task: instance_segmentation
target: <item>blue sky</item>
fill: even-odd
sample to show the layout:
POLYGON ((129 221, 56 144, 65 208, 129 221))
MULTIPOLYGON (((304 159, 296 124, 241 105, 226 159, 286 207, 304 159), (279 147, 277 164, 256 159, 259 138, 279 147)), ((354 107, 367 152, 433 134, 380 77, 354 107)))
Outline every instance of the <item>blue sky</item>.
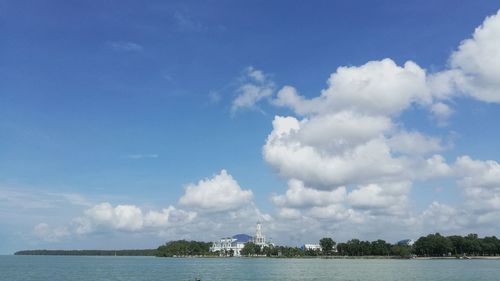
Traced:
MULTIPOLYGON (((490 184, 500 178, 497 121, 500 117, 500 73, 499 52, 490 48, 499 40, 497 18, 484 25, 484 34, 473 37, 476 28, 499 10, 500 1, 319 1, 312 2, 266 1, 147 2, 128 1, 0 1, 0 80, 0 254, 27 248, 123 248, 154 247, 166 240, 182 238, 212 240, 221 235, 250 232, 258 219, 279 244, 301 244, 329 234, 339 240, 354 238, 395 240, 428 232, 498 234, 498 228, 487 219, 500 211, 500 185, 490 184), (396 87, 382 83, 366 93, 381 97, 363 104, 363 95, 335 88, 344 81, 368 81, 373 73, 421 73, 404 64, 412 60, 425 74, 423 87, 418 79, 396 87), (345 159, 357 146, 375 140, 390 150, 386 169, 375 171, 358 170, 359 178, 342 172, 344 166, 364 167, 345 159), (268 137, 279 129, 272 125, 276 115, 309 122, 272 141, 268 137), (437 169, 423 164, 437 154, 448 169, 438 176, 424 171, 404 176, 402 170, 437 169), (322 155, 324 163, 301 155, 296 148, 309 148, 322 155), (351 67, 352 74, 338 75, 333 87, 326 82, 342 66, 351 67), (297 91, 285 97, 302 97, 300 105, 280 95, 286 85, 297 91), (359 125, 343 135, 338 122, 359 125), (364 136, 378 121, 384 124, 374 135, 364 136), (473 47, 460 49, 463 40, 474 37, 473 47), (316 120, 319 132, 333 131, 325 136, 307 128, 316 120), (391 233, 379 229, 380 221, 387 222, 391 233), (461 210, 467 211, 467 221, 459 220, 461 210), (285 197, 287 191, 295 190, 297 198, 285 197), (428 224, 428 216, 444 220, 428 224), (316 102, 322 91, 331 93, 316 102), (452 222, 456 227, 443 227, 444 222, 452 222), (426 146, 421 156, 413 152, 426 146), (408 99, 393 103, 401 95, 408 99), (327 203, 317 198, 332 198, 327 203)), ((281 126, 296 126, 287 118, 281 126)))

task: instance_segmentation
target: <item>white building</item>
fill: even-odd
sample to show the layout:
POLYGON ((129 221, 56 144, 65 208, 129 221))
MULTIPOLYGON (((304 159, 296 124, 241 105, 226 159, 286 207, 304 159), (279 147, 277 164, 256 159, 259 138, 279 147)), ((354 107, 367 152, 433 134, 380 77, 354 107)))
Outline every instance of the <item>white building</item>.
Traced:
POLYGON ((218 252, 222 256, 241 256, 241 251, 246 243, 251 242, 262 247, 269 246, 274 246, 274 244, 270 243, 266 240, 266 237, 263 233, 261 224, 257 223, 256 231, 254 237, 244 234, 239 234, 232 237, 226 238, 221 238, 218 242, 214 242, 210 250, 212 252, 218 252))
POLYGON ((267 246, 266 239, 265 235, 262 232, 262 227, 260 223, 257 223, 257 225, 255 235, 252 240, 253 243, 262 247, 267 246))
POLYGON ((318 244, 304 244, 302 247, 303 250, 309 250, 322 251, 322 247, 318 244))
POLYGON ((212 252, 219 252, 219 255, 224 256, 241 256, 241 251, 246 243, 252 240, 252 237, 245 234, 239 234, 232 237, 226 238, 221 238, 218 242, 214 242, 210 250, 212 252))

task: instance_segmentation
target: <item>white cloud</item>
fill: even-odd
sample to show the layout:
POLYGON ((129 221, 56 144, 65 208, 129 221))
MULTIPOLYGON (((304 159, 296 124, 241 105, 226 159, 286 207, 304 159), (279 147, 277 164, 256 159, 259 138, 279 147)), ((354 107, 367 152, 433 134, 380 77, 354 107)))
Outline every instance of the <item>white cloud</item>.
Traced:
POLYGON ((365 220, 359 216, 353 209, 347 208, 340 204, 332 204, 327 206, 317 206, 313 207, 305 213, 309 216, 307 217, 323 220, 338 222, 350 222, 350 223, 354 222, 359 223, 365 220))
POLYGON ((389 131, 393 128, 393 124, 389 118, 382 116, 372 116, 362 115, 349 111, 344 111, 333 114, 317 115, 309 119, 305 119, 300 122, 300 130, 297 130, 295 136, 302 144, 332 152, 339 151, 365 143, 380 136, 385 132, 389 131))
POLYGON ((145 234, 152 234, 169 239, 216 239, 220 235, 227 235, 236 230, 246 231, 253 228, 254 224, 258 221, 266 222, 270 230, 274 219, 269 214, 263 213, 256 207, 252 200, 253 195, 252 191, 241 189, 236 180, 223 169, 220 173, 209 179, 200 180, 197 184, 191 184, 186 187, 186 193, 180 198, 179 203, 186 208, 182 209, 172 206, 159 210, 148 210, 135 205, 126 204, 113 205, 108 202, 97 204, 85 210, 83 214, 73 219, 71 223, 66 226, 54 228, 45 223, 38 225, 34 230, 34 235, 40 239, 47 241, 56 242, 65 236, 77 235, 82 238, 94 233, 106 233, 113 236, 119 232, 145 234))
POLYGON ((385 59, 380 61, 371 61, 359 67, 339 67, 336 72, 331 75, 328 81, 328 87, 322 91, 320 96, 309 100, 297 94, 296 90, 289 86, 282 89, 278 94, 274 104, 291 107, 297 113, 302 115, 315 114, 322 114, 347 110, 363 114, 389 116, 400 112, 415 102, 426 104, 432 100, 426 84, 426 72, 416 64, 410 61, 406 62, 402 68, 390 59, 385 59))
POLYGON ((467 212, 448 205, 437 202, 432 202, 427 209, 422 212, 416 219, 416 222, 421 225, 419 226, 427 232, 449 232, 453 231, 462 230, 470 224, 469 215, 467 212))
POLYGON ((251 78, 257 82, 265 82, 267 78, 265 74, 260 70, 256 69, 252 67, 248 67, 247 70, 247 76, 251 78))
POLYGON ((197 217, 197 213, 195 212, 178 209, 172 206, 168 206, 170 207, 164 209, 160 212, 155 211, 151 211, 146 214, 144 218, 144 225, 147 227, 166 227, 170 225, 175 225, 181 223, 188 223, 192 221, 197 217))
POLYGON ((438 126, 446 126, 454 111, 448 104, 457 94, 466 94, 483 101, 500 103, 500 12, 489 18, 475 31, 472 39, 465 40, 451 56, 449 68, 429 75, 415 63, 409 61, 400 67, 390 59, 369 62, 360 66, 340 67, 328 78, 328 85, 319 96, 310 98, 299 94, 298 90, 291 86, 282 87, 272 101, 273 105, 291 108, 297 116, 274 117, 273 127, 263 148, 264 159, 284 178, 290 181, 286 194, 272 196, 272 201, 278 208, 278 217, 284 220, 295 220, 293 225, 281 224, 283 229, 300 231, 306 225, 315 231, 347 228, 369 232, 384 231, 383 227, 397 228, 402 225, 402 233, 413 224, 421 229, 452 230, 462 230, 481 223, 492 223, 500 208, 500 168, 497 162, 473 160, 468 157, 461 157, 451 167, 440 153, 453 146, 444 143, 440 137, 426 135, 422 132, 406 130, 397 118, 399 114, 415 105, 427 108, 438 126), (458 208, 434 201, 423 213, 412 214, 409 198, 411 186, 416 182, 440 178, 452 179, 458 176, 458 184, 463 187, 464 203, 458 208), (343 189, 345 195, 335 197, 338 201, 333 200, 332 193, 343 189), (330 224, 320 223, 327 220, 330 224))
POLYGON ((284 207, 286 208, 280 208, 277 215, 278 215, 279 218, 286 219, 297 219, 301 217, 302 216, 300 211, 296 209, 292 208, 288 208, 284 207))
MULTIPOLYGON (((428 136, 418 131, 407 132, 402 124, 396 124, 394 120, 400 113, 414 105, 431 106, 433 99, 429 88, 425 71, 416 64, 410 61, 399 67, 391 58, 378 61, 372 61, 360 66, 340 67, 330 76, 327 87, 318 97, 307 98, 300 96, 292 86, 285 86, 278 92, 277 98, 272 102, 276 105, 290 107, 295 113, 305 117, 300 120, 293 116, 284 117, 276 116, 273 122, 273 130, 269 135, 263 149, 264 159, 283 177, 289 179, 295 178, 314 188, 321 189, 329 189, 344 185, 363 185, 418 180, 422 180, 446 174, 446 160, 436 153, 445 150, 439 137, 428 136), (440 173, 433 171, 431 166, 439 165, 440 173)), ((443 106, 437 106, 441 117, 445 115, 443 106)))
POLYGON ((410 132, 402 131, 388 138, 388 143, 392 150, 392 151, 408 155, 428 155, 432 153, 444 151, 444 148, 440 139, 435 137, 430 137, 418 132, 410 132))
POLYGON ((439 139, 426 136, 417 132, 408 133, 403 131, 393 134, 389 139, 384 136, 384 131, 390 134, 391 122, 382 118, 357 117, 358 115, 347 114, 342 118, 330 118, 322 116, 316 116, 300 121, 293 117, 284 117, 276 116, 273 122, 273 130, 269 135, 263 149, 264 158, 282 177, 290 179, 295 178, 315 188, 324 189, 331 189, 339 186, 353 184, 367 184, 382 180, 386 182, 390 180, 398 181, 411 179, 428 178, 436 174, 426 166, 438 162, 420 157, 443 149, 440 143, 439 139), (359 127, 349 127, 342 124, 368 124, 373 120, 374 128, 369 129, 362 133, 352 133, 359 127), (346 122, 344 117, 353 119, 346 122), (331 128, 341 128, 336 130, 331 128))
POLYGON ((200 32, 206 30, 206 27, 200 22, 196 20, 189 15, 185 13, 179 12, 181 11, 176 11, 173 15, 173 20, 176 27, 178 31, 187 32, 200 32))
POLYGON ((157 211, 151 211, 147 213, 144 219, 144 224, 148 226, 157 227, 162 227, 167 225, 171 216, 172 211, 176 209, 172 206, 168 206, 170 207, 166 208, 159 212, 157 211))
POLYGON ((257 103, 263 99, 268 98, 273 94, 274 88, 274 83, 263 72, 252 67, 248 67, 245 72, 243 80, 247 82, 243 84, 237 89, 238 96, 234 99, 232 103, 231 110, 233 113, 238 110, 246 108, 249 109, 255 109, 257 103))
POLYGON ((89 219, 93 223, 99 226, 109 227, 120 230, 134 231, 142 229, 143 225, 143 217, 141 209, 136 206, 132 205, 119 205, 114 207, 109 203, 105 202, 97 205, 85 211, 85 217, 89 219))
POLYGON ((486 18, 481 26, 476 28, 471 38, 462 41, 457 50, 451 54, 449 69, 433 74, 428 77, 429 86, 435 97, 439 99, 449 99, 455 95, 462 94, 468 95, 481 101, 500 103, 500 50, 498 47, 500 44, 500 10, 497 14, 486 18))
POLYGON ((453 168, 448 164, 443 156, 437 154, 425 159, 425 162, 422 162, 422 166, 415 170, 414 173, 416 174, 415 178, 418 178, 424 180, 435 178, 445 178, 453 175, 453 168))
POLYGON ((111 230, 131 232, 138 232, 157 229, 165 229, 193 221, 197 216, 197 212, 183 210, 170 206, 160 211, 151 210, 146 212, 137 206, 133 205, 118 205, 114 207, 109 202, 105 202, 96 205, 86 210, 82 216, 73 220, 73 232, 80 235, 84 235, 90 233, 100 230, 111 230))
POLYGON ((465 187, 490 188, 500 188, 500 164, 495 161, 488 161, 474 160, 467 156, 460 156, 455 163, 455 167, 457 175, 464 177, 460 180, 460 184, 465 187))
POLYGON ((454 112, 448 105, 441 102, 437 102, 431 106, 431 111, 438 123, 437 124, 442 127, 447 125, 449 119, 454 112))
POLYGON ((125 41, 112 41, 107 43, 113 50, 118 51, 137 52, 142 51, 144 47, 139 44, 133 42, 125 41))
POLYGON ((238 183, 226 170, 222 170, 219 174, 209 179, 200 180, 197 184, 189 184, 185 189, 185 194, 180 198, 179 203, 182 205, 211 212, 216 212, 232 210, 240 208, 250 203, 253 197, 253 194, 251 190, 243 190, 238 183))
POLYGON ((472 38, 463 41, 455 52, 451 56, 450 63, 452 68, 458 69, 465 78, 459 86, 461 89, 477 99, 488 102, 500 102, 500 47, 500 10, 497 14, 486 18, 481 26, 474 31, 472 38))
POLYGON ((462 156, 457 159, 454 166, 456 174, 458 178, 458 183, 463 189, 465 202, 465 206, 474 216, 479 221, 485 222, 489 221, 492 216, 500 211, 500 165, 498 162, 490 160, 488 161, 474 160, 467 156, 462 156))
POLYGON ((411 184, 407 182, 402 182, 402 183, 378 184, 371 184, 359 187, 348 194, 348 201, 354 208, 367 209, 387 209, 393 211, 397 211, 407 205, 407 196, 410 190, 411 184))
MULTIPOLYGON (((183 209, 172 206, 159 210, 145 210, 133 205, 112 205, 104 202, 89 209, 75 221, 74 233, 83 234, 102 229, 123 231, 146 232, 151 231, 163 237, 180 237, 185 238, 227 235, 235 230, 248 231, 256 220, 265 221, 270 232, 299 243, 316 236, 332 233, 341 237, 352 238, 353 233, 362 236, 377 237, 382 233, 391 237, 433 231, 461 231, 482 225, 495 227, 500 213, 500 165, 495 161, 474 160, 468 156, 459 157, 452 166, 440 153, 452 146, 443 142, 441 136, 430 136, 416 130, 406 128, 399 116, 406 110, 416 106, 428 110, 438 126, 445 126, 454 111, 449 106, 456 95, 468 95, 482 101, 500 102, 500 13, 486 20, 474 33, 473 37, 462 42, 457 50, 451 55, 449 67, 441 72, 429 74, 411 60, 399 66, 391 59, 368 62, 360 66, 342 66, 330 75, 326 88, 314 97, 301 95, 293 86, 282 87, 274 98, 275 83, 262 71, 251 67, 247 68, 231 107, 233 113, 243 108, 258 109, 258 103, 267 100, 277 106, 287 107, 293 110, 293 116, 275 116, 272 129, 262 149, 264 160, 288 182, 288 190, 283 194, 274 194, 271 199, 277 208, 276 217, 262 212, 254 205, 252 191, 242 189, 234 178, 224 170, 217 175, 187 186, 179 202, 183 209), (455 206, 433 201, 424 211, 416 212, 410 199, 411 189, 436 178, 456 180, 465 200, 455 206)), ((41 237, 65 237, 63 227, 56 233, 42 223, 37 230, 41 237)), ((190 23, 179 15, 179 23, 190 23)))
POLYGON ((345 201, 346 191, 345 187, 340 187, 334 190, 330 191, 321 191, 306 187, 301 181, 295 179, 291 179, 288 184, 288 189, 285 195, 276 195, 272 197, 272 201, 278 206, 283 207, 285 206, 288 207, 298 208, 316 206, 323 206, 341 202, 345 201))
POLYGON ((62 239, 70 235, 70 234, 69 230, 65 227, 58 227, 54 228, 49 225, 46 223, 40 223, 35 226, 33 230, 33 234, 40 239, 45 241, 48 242, 58 242, 62 239))

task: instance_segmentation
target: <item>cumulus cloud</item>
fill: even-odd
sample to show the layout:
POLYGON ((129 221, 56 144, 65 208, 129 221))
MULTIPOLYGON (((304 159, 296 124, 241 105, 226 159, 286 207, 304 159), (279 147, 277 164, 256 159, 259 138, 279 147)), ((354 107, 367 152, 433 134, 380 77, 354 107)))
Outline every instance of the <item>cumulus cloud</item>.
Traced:
POLYGON ((433 201, 420 215, 415 218, 413 222, 419 224, 421 228, 426 230, 428 232, 448 232, 460 230, 470 225, 470 219, 469 215, 465 210, 461 210, 449 205, 433 201))
POLYGON ((430 137, 418 132, 410 132, 402 131, 388 138, 388 143, 391 148, 394 152, 410 155, 426 155, 437 152, 441 152, 445 149, 440 139, 435 137, 430 137))
POLYGON ((480 100, 488 102, 500 102, 500 49, 497 47, 500 46, 500 10, 497 14, 486 18, 481 26, 474 31, 472 38, 463 41, 458 48, 452 55, 450 61, 452 68, 461 71, 464 78, 458 86, 472 96, 480 100))
POLYGON ((183 210, 170 206, 159 211, 152 210, 144 211, 139 207, 134 205, 120 205, 114 206, 107 202, 103 202, 92 207, 86 210, 82 216, 75 219, 73 223, 73 232, 80 235, 86 234, 101 230, 112 230, 130 232, 138 232, 142 231, 167 228, 190 222, 197 217, 197 212, 183 210))
POLYGON ((448 125, 448 121, 454 112, 447 104, 441 102, 437 102, 431 106, 431 111, 434 117, 437 121, 438 126, 444 127, 444 126, 448 125))
POLYGON ((291 179, 288 184, 288 189, 284 195, 273 195, 272 200, 277 206, 284 207, 289 207, 296 208, 316 206, 323 206, 341 202, 345 199, 346 195, 346 191, 345 187, 340 187, 334 190, 330 191, 323 191, 317 190, 304 186, 303 182, 295 179, 291 179))
POLYGON ((328 79, 326 88, 316 97, 306 97, 292 86, 283 86, 272 100, 273 105, 292 109, 295 116, 275 116, 272 129, 262 150, 265 161, 284 178, 290 181, 286 194, 272 196, 272 200, 278 208, 278 215, 285 219, 341 219, 352 223, 361 221, 373 227, 370 222, 380 223, 380 218, 404 225, 413 224, 424 226, 423 221, 435 216, 432 224, 436 227, 444 220, 455 220, 458 228, 477 223, 490 221, 500 206, 499 171, 497 162, 474 160, 467 156, 461 157, 451 166, 440 153, 453 146, 443 143, 441 136, 428 136, 422 132, 406 130, 400 120, 396 120, 401 113, 415 106, 427 108, 438 126, 446 126, 454 111, 448 104, 455 96, 464 94, 482 101, 491 102, 500 102, 500 40, 500 13, 488 18, 476 29, 472 37, 462 42, 456 51, 451 54, 449 67, 439 72, 429 74, 414 62, 409 61, 400 66, 390 59, 369 62, 363 65, 339 67, 328 79), (412 214, 408 201, 411 187, 416 182, 422 182, 437 178, 453 179, 458 177, 458 185, 463 188, 464 204, 458 208, 435 202, 421 214, 412 214), (343 201, 329 202, 329 193, 342 187, 346 191, 343 201))
POLYGON ((463 189, 466 208, 467 208, 477 217, 478 221, 486 222, 491 220, 492 217, 500 211, 500 165, 497 161, 488 160, 490 161, 474 160, 468 156, 460 156, 455 163, 455 169, 458 179, 458 183, 463 189))
POLYGON ((442 98, 449 98, 454 95, 461 94, 468 95, 481 101, 500 103, 500 50, 498 47, 500 44, 500 11, 494 15, 486 18, 480 27, 476 28, 471 38, 462 41, 457 50, 450 55, 450 68, 441 72, 435 73, 429 77, 429 83, 432 90, 437 97, 442 98))
POLYGON ((300 211, 296 209, 292 208, 288 208, 284 207, 279 209, 277 215, 279 218, 286 219, 297 219, 301 217, 302 215, 300 211))
POLYGON ((122 204, 114 205, 108 202, 104 202, 87 207, 80 216, 76 217, 67 226, 52 227, 45 223, 41 223, 35 227, 33 233, 37 238, 49 242, 57 242, 66 237, 74 235, 83 237, 95 233, 131 233, 152 234, 169 239, 216 239, 219 235, 226 236, 231 229, 245 231, 251 230, 257 221, 269 223, 269 229, 273 228, 271 224, 273 217, 260 211, 253 202, 253 193, 249 190, 243 190, 238 183, 225 169, 211 178, 204 179, 195 184, 190 184, 186 186, 184 195, 179 199, 179 203, 182 207, 171 206, 158 210, 146 208, 130 204, 122 204))
POLYGON ((492 188, 500 187, 500 165, 498 162, 490 160, 491 161, 474 160, 469 157, 471 156, 460 156, 455 163, 456 171, 458 174, 463 176, 463 178, 460 182, 462 186, 469 187, 492 188))
POLYGON ((238 183, 226 170, 222 170, 219 174, 209 179, 200 180, 197 184, 189 184, 185 189, 185 194, 180 198, 179 203, 182 205, 211 212, 217 212, 237 209, 250 203, 253 197, 253 194, 251 190, 243 190, 238 183))
POLYGON ((284 194, 272 194, 271 199, 277 209, 274 216, 261 212, 253 201, 253 191, 244 188, 225 170, 209 178, 187 185, 178 207, 172 206, 159 210, 149 210, 133 205, 114 205, 103 203, 88 208, 81 217, 74 220, 74 229, 61 228, 57 231, 45 224, 40 224, 35 232, 49 240, 56 240, 67 235, 65 229, 82 235, 102 229, 130 232, 153 231, 163 237, 178 237, 187 238, 208 233, 214 238, 234 230, 248 231, 257 220, 266 221, 269 231, 288 241, 300 243, 327 233, 336 233, 338 239, 352 238, 353 233, 361 236, 376 237, 390 229, 393 236, 438 231, 460 231, 479 226, 494 226, 500 213, 500 165, 495 161, 474 160, 469 156, 462 156, 450 164, 441 153, 453 146, 443 143, 443 138, 405 127, 400 117, 405 111, 416 107, 428 110, 437 126, 446 126, 454 111, 450 106, 457 95, 465 95, 486 102, 500 102, 500 13, 487 18, 481 26, 451 54, 448 67, 441 72, 429 73, 411 60, 399 65, 389 58, 371 61, 359 66, 340 66, 328 78, 326 87, 317 96, 303 95, 293 86, 284 86, 274 95, 276 84, 262 71, 251 67, 247 68, 231 107, 233 113, 242 109, 258 109, 258 103, 266 100, 277 107, 287 107, 294 112, 288 116, 275 116, 272 127, 262 148, 263 159, 289 184, 284 194), (431 184, 433 179, 456 181, 464 201, 455 205, 433 202, 423 211, 415 211, 411 190, 422 183, 431 184))
POLYGON ((320 96, 312 99, 307 99, 299 95, 293 87, 285 87, 278 92, 275 104, 292 108, 297 113, 302 115, 315 114, 322 114, 347 110, 370 115, 391 115, 399 113, 414 102, 426 104, 432 100, 426 84, 426 72, 413 62, 409 61, 401 67, 389 58, 380 61, 371 61, 359 67, 339 67, 336 72, 332 74, 328 80, 328 87, 322 91, 320 96))
POLYGON ((452 166, 448 167, 448 175, 456 178, 458 187, 462 188, 463 202, 457 203, 455 206, 434 201, 424 210, 421 213, 410 216, 405 220, 412 224, 418 226, 421 232, 434 232, 436 231, 450 233, 457 232, 468 232, 472 230, 477 233, 482 230, 490 233, 498 231, 497 223, 500 212, 500 166, 497 161, 488 160, 490 161, 475 160, 466 155, 458 157, 452 166))
POLYGON ((316 116, 300 121, 294 117, 284 117, 276 116, 273 122, 273 130, 269 135, 263 149, 264 159, 284 177, 298 179, 309 185, 322 189, 329 189, 348 184, 364 184, 382 180, 397 180, 410 178, 431 177, 424 171, 429 171, 425 165, 429 162, 422 156, 442 149, 438 139, 425 136, 421 134, 400 132, 389 139, 390 121, 383 118, 358 117, 357 115, 347 114, 352 120, 346 122, 339 118, 325 118, 321 116, 316 116), (357 118, 367 118, 374 121, 374 127, 379 129, 357 134, 352 132, 356 127, 349 129, 332 132, 328 128, 344 127, 335 123, 365 124, 357 118), (310 125, 318 127, 311 130, 310 125), (317 118, 324 119, 316 123, 317 118))
POLYGON ((411 185, 407 182, 401 183, 393 183, 384 185, 378 184, 372 184, 361 186, 349 193, 348 198, 350 204, 355 208, 368 209, 388 209, 406 205, 406 199, 411 185))
POLYGON ((38 223, 33 229, 33 234, 40 239, 45 241, 48 242, 58 242, 62 239, 70 235, 70 234, 69 230, 65 227, 51 227, 49 224, 45 223, 38 223))
POLYGON ((91 220, 95 224, 99 226, 108 226, 115 229, 132 231, 141 229, 143 226, 143 215, 141 209, 133 205, 119 205, 114 207, 109 203, 105 202, 97 205, 85 211, 85 217, 91 220))
POLYGON ((327 206, 317 206, 310 208, 306 213, 306 217, 309 218, 317 219, 331 222, 332 223, 336 222, 339 223, 344 222, 348 222, 352 223, 355 222, 360 223, 365 222, 361 215, 350 208, 346 208, 346 207, 340 204, 332 204, 327 206))
POLYGON ((269 79, 263 72, 252 67, 248 67, 245 71, 245 74, 242 80, 245 81, 237 90, 238 95, 232 102, 231 110, 233 113, 241 109, 257 109, 256 104, 263 99, 268 98, 273 94, 274 88, 274 82, 269 79))

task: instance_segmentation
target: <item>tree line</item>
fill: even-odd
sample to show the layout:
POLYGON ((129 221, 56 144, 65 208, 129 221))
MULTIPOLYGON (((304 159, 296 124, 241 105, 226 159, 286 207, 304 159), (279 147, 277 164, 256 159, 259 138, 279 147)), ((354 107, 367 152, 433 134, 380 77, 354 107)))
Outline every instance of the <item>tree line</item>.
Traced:
POLYGON ((19 251, 14 254, 17 255, 50 255, 73 256, 134 256, 156 256, 158 250, 154 249, 135 249, 133 250, 29 250, 19 251))
POLYGON ((156 256, 161 257, 171 257, 194 256, 203 256, 216 255, 210 252, 210 248, 213 244, 210 242, 190 241, 182 240, 175 241, 171 241, 157 248, 156 256))
POLYGON ((443 236, 438 233, 420 237, 412 246, 405 243, 399 243, 392 244, 380 239, 373 241, 364 241, 357 239, 352 239, 346 242, 337 244, 332 238, 324 237, 320 241, 321 250, 306 249, 295 247, 287 247, 283 246, 271 247, 260 247, 252 243, 247 243, 241 253, 243 256, 266 256, 270 257, 274 256, 293 257, 316 256, 377 256, 400 257, 406 258, 414 256, 432 257, 455 256, 500 256, 500 240, 495 236, 488 236, 481 238, 476 234, 470 234, 466 236, 453 235, 451 236, 443 236))
MULTIPOLYGON (((500 256, 500 240, 495 236, 488 236, 481 238, 476 234, 470 234, 466 236, 453 235, 449 236, 444 236, 438 233, 420 237, 413 245, 401 244, 392 244, 380 239, 373 241, 362 241, 358 239, 352 239, 346 242, 337 244, 333 239, 328 237, 322 238, 319 242, 321 249, 306 249, 297 247, 281 246, 270 246, 262 247, 250 242, 246 243, 240 254, 246 256, 291 257, 326 256, 379 256, 410 257, 414 255, 428 257, 457 256, 500 256)), ((168 242, 155 249, 119 250, 34 250, 18 251, 14 255, 63 255, 86 256, 147 256, 170 257, 197 256, 218 256, 222 253, 210 253, 211 242, 178 240, 168 242)), ((222 255, 231 256, 235 253, 229 252, 222 255)))
POLYGON ((240 254, 246 256, 257 256, 280 257, 303 257, 326 256, 398 256, 405 257, 411 255, 411 247, 406 245, 393 245, 388 243, 383 240, 377 240, 372 242, 366 241, 361 241, 357 239, 353 239, 346 242, 337 244, 332 238, 327 237, 320 239, 319 244, 322 249, 310 249, 295 247, 280 246, 270 247, 261 247, 252 243, 246 243, 240 254))
POLYGON ((346 242, 337 244, 336 255, 347 256, 393 256, 408 257, 414 255, 418 256, 431 257, 456 256, 500 256, 500 240, 495 236, 488 236, 481 238, 476 234, 471 234, 464 236, 457 235, 445 236, 438 233, 420 237, 413 245, 399 244, 390 244, 383 240, 378 240, 370 242, 353 239, 346 242))
POLYGON ((339 243, 337 246, 337 250, 336 255, 347 256, 391 256, 408 257, 412 254, 411 246, 404 244, 391 244, 383 240, 379 239, 371 242, 367 241, 362 241, 358 239, 353 239, 343 243, 339 243))
POLYGON ((451 236, 443 236, 438 233, 430 234, 424 237, 420 237, 413 246, 413 252, 419 256, 448 256, 450 255, 461 256, 465 255, 470 256, 496 256, 500 255, 500 240, 495 236, 487 236, 483 238, 479 238, 477 234, 470 234, 466 236, 453 235, 451 236))

